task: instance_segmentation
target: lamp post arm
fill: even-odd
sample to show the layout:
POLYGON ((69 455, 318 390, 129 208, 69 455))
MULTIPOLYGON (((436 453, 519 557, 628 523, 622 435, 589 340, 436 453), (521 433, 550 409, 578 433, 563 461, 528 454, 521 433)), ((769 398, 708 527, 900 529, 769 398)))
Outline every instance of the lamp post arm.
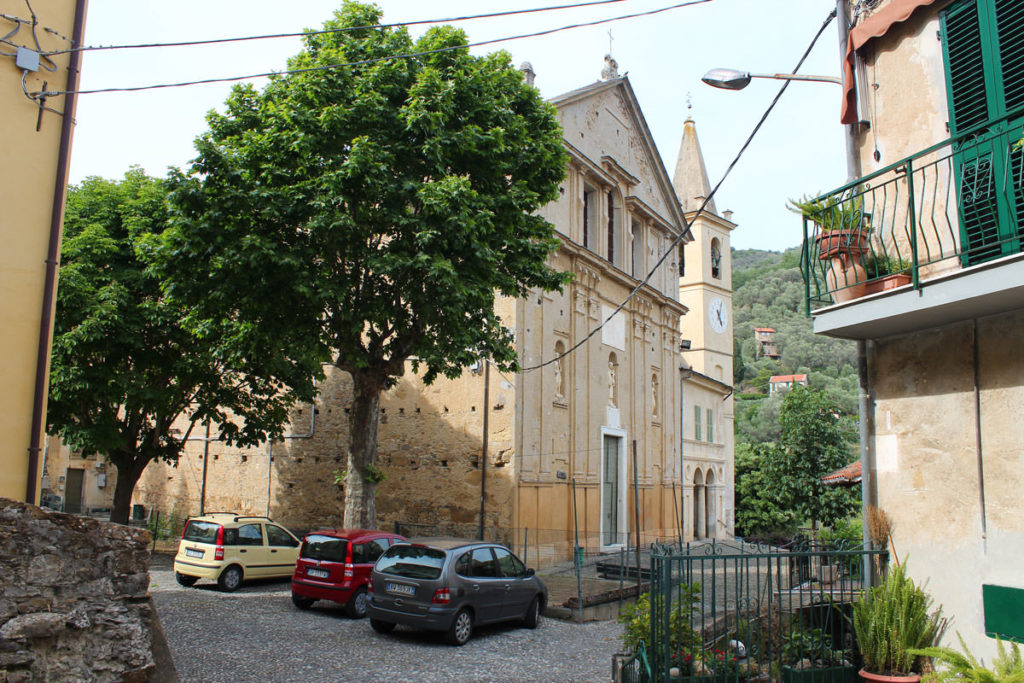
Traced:
POLYGON ((838 85, 842 85, 842 80, 838 77, 818 75, 792 74, 781 73, 771 74, 761 74, 749 73, 750 78, 763 78, 779 80, 786 80, 807 81, 833 83, 838 85))

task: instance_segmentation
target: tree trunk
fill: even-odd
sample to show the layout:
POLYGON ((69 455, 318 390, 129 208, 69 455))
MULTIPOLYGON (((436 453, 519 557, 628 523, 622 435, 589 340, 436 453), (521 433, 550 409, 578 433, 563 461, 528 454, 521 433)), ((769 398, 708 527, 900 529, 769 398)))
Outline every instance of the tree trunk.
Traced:
POLYGON ((110 515, 109 521, 128 525, 131 502, 135 486, 150 459, 136 453, 120 452, 108 454, 109 460, 117 469, 117 475, 113 503, 110 515))
POLYGON ((355 371, 353 375, 353 401, 349 419, 350 445, 345 486, 344 524, 346 528, 376 529, 376 513, 375 498, 377 483, 372 475, 376 469, 380 393, 383 386, 383 378, 373 371, 355 371))

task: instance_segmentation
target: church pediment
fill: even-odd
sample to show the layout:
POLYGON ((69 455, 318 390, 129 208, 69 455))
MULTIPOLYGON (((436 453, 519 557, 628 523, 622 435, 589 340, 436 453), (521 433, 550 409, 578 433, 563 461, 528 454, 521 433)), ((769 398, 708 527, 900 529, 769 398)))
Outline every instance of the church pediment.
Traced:
POLYGON ((550 101, 557 107, 568 150, 576 162, 598 177, 613 182, 665 226, 677 233, 685 230, 685 222, 669 177, 661 159, 628 79, 623 77, 593 84, 554 98, 550 101))

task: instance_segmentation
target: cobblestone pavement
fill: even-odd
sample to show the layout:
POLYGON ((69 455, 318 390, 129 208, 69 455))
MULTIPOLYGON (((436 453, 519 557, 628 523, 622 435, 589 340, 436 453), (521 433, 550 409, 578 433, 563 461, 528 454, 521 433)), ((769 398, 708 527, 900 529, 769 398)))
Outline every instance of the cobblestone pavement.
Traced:
POLYGON ((611 657, 620 647, 621 626, 614 622, 569 623, 545 617, 536 631, 511 625, 481 628, 464 647, 449 647, 439 635, 399 628, 387 636, 373 632, 367 620, 349 620, 340 606, 322 601, 306 612, 292 606, 288 581, 245 583, 236 593, 220 593, 211 582, 201 582, 192 588, 183 588, 174 581, 169 556, 155 555, 150 567, 151 590, 182 682, 373 681, 460 681, 608 681, 611 677, 611 657))

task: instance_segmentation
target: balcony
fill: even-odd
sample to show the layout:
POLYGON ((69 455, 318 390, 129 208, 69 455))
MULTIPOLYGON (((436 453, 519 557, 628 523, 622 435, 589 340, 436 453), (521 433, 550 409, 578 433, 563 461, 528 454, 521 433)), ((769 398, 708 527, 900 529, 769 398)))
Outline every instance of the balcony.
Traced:
POLYGON ((1024 150, 1021 146, 1023 109, 940 143, 805 203, 801 265, 805 286, 806 314, 815 316, 814 332, 843 338, 862 339, 882 337, 1024 307, 1024 150))

